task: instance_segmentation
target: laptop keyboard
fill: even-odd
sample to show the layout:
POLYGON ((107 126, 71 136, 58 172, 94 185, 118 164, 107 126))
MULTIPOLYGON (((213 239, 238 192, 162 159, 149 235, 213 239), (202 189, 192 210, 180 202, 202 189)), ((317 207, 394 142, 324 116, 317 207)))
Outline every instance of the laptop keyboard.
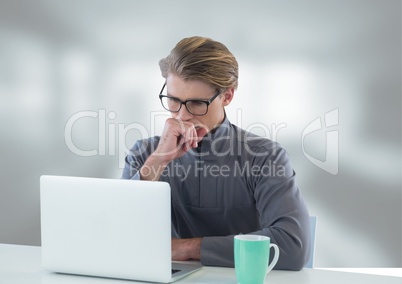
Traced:
POLYGON ((172 274, 182 271, 179 269, 172 269, 172 274))

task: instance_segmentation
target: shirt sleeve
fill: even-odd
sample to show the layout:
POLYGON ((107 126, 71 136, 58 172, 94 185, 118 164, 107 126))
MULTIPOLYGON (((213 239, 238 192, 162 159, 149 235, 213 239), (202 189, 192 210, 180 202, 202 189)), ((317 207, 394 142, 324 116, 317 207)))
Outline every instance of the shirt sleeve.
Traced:
MULTIPOLYGON (((275 165, 275 169, 268 174, 261 173, 253 177, 252 185, 254 184, 253 192, 255 201, 256 208, 259 214, 260 230, 252 232, 239 232, 246 234, 253 234, 264 235, 270 237, 272 243, 277 244, 280 250, 280 257, 274 269, 298 270, 302 269, 309 256, 310 240, 309 215, 299 189, 295 182, 295 173, 290 164, 288 156, 285 150, 280 148, 276 153, 267 157, 256 157, 252 164, 258 165, 261 170, 265 164, 275 165)), ((234 235, 230 236, 216 237, 204 237, 201 244, 201 262, 205 265, 234 267, 234 235)), ((273 259, 273 249, 269 258, 273 259)))
POLYGON ((122 179, 140 180, 141 179, 139 171, 144 164, 146 160, 150 155, 155 147, 156 147, 155 143, 156 139, 152 138, 153 139, 141 140, 137 141, 131 149, 125 158, 125 164, 122 175, 122 179))

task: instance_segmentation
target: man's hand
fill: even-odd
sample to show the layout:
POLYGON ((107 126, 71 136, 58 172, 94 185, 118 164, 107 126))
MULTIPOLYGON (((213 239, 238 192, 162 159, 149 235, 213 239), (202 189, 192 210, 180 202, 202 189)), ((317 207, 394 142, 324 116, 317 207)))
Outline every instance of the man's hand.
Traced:
POLYGON ((201 242, 202 238, 198 238, 182 239, 172 238, 172 260, 178 261, 182 261, 192 259, 199 260, 200 258, 200 252, 201 242))
POLYGON ((157 148, 146 161, 140 171, 141 179, 146 180, 159 180, 161 174, 166 166, 173 160, 181 157, 192 148, 196 148, 202 139, 209 131, 205 125, 196 125, 193 123, 188 121, 184 121, 174 118, 170 118, 166 120, 164 129, 157 148))
POLYGON ((192 122, 184 121, 174 118, 170 118, 166 120, 164 129, 157 148, 154 154, 158 156, 163 161, 167 163, 182 156, 192 148, 196 148, 198 146, 198 142, 202 140, 203 136, 207 135, 208 129, 203 125, 196 125, 192 122))

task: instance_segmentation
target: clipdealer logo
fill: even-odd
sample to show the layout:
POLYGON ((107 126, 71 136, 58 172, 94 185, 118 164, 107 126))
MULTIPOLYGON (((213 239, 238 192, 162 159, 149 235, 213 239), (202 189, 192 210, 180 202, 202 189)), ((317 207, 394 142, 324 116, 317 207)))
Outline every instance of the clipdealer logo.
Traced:
MULTIPOLYGON (((126 138, 129 133, 134 131, 138 133, 141 139, 144 139, 155 136, 157 132, 160 132, 160 127, 164 125, 164 121, 172 115, 165 111, 152 111, 150 114, 150 131, 143 125, 135 122, 127 124, 115 122, 117 115, 114 111, 107 112, 106 109, 99 109, 98 111, 86 110, 80 111, 72 115, 66 123, 64 131, 64 137, 67 148, 73 153, 81 157, 102 156, 118 156, 118 160, 119 168, 124 168, 125 164, 125 158, 131 147, 127 147, 126 142, 126 138), (98 133, 98 141, 97 145, 93 145, 93 149, 81 149, 73 142, 73 129, 76 124, 83 120, 91 119, 97 123, 98 133)), ((279 131, 287 127, 286 123, 274 124, 269 126, 261 123, 254 123, 244 129, 247 133, 257 129, 263 134, 260 136, 276 141, 279 131)), ((223 150, 225 152, 220 152, 212 146, 211 152, 217 156, 221 156, 230 154, 234 154, 231 148, 223 150)), ((242 127, 242 113, 240 108, 237 112, 237 119, 235 123, 238 127, 242 127)), ((265 153, 255 153, 252 149, 246 148, 247 151, 253 155, 265 155, 265 153)), ((253 140, 253 136, 248 137, 244 137, 244 139, 253 140)), ((223 137, 219 140, 229 139, 229 137, 223 137)))
POLYGON ((301 140, 303 154, 309 161, 319 168, 333 175, 337 175, 339 166, 339 133, 338 129, 333 129, 339 126, 339 107, 324 114, 324 124, 322 123, 322 119, 323 118, 319 117, 314 120, 303 130, 302 135, 302 142, 301 140), (304 141, 307 135, 320 130, 326 132, 325 159, 322 161, 306 152, 304 141))

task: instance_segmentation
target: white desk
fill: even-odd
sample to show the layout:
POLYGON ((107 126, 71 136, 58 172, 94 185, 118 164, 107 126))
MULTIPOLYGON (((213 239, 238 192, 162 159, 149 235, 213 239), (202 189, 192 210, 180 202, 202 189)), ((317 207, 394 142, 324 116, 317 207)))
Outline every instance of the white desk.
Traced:
MULTIPOLYGON (((11 245, 0 244, 0 284, 7 284, 11 283, 16 284, 86 284, 118 284, 139 283, 132 281, 79 276, 56 274, 50 273, 42 270, 41 265, 41 254, 40 247, 11 245)), ((360 284, 402 284, 402 278, 397 277, 373 275, 343 272, 312 269, 304 269, 298 272, 286 271, 271 271, 267 277, 265 283, 274 284, 288 284, 292 283, 305 284, 360 284)), ((237 283, 234 269, 230 268, 204 267, 201 270, 175 283, 179 284, 186 283, 206 283, 235 284, 237 283)))

